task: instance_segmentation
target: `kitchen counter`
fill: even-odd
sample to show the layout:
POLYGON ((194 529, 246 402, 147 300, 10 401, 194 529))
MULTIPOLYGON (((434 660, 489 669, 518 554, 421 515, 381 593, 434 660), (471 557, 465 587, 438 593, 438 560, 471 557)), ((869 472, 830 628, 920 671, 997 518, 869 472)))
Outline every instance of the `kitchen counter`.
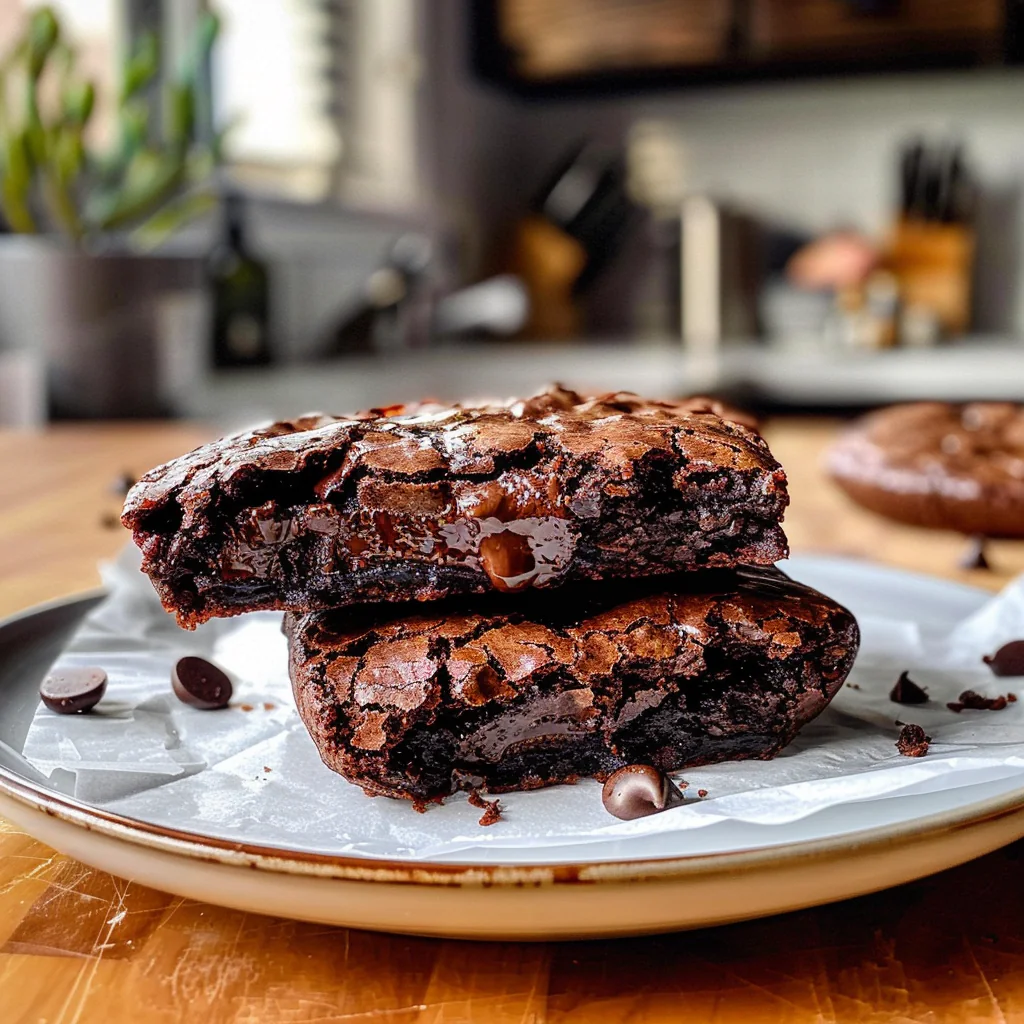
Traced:
POLYGON ((257 371, 231 371, 208 376, 179 396, 183 416, 239 424, 292 415, 300 408, 337 412, 429 397, 448 399, 466 395, 504 396, 529 393, 554 380, 583 391, 631 390, 642 394, 675 395, 704 392, 731 393, 763 406, 851 408, 922 399, 968 400, 981 399, 1024 401, 1024 342, 979 338, 935 349, 898 349, 880 352, 832 352, 793 350, 760 344, 737 343, 724 346, 718 354, 706 356, 685 353, 679 343, 471 343, 375 356, 354 356, 328 363, 280 367, 273 374, 257 371))
MULTIPOLYGON (((0 821, 0 1021, 115 1024, 122 1022, 425 1022, 664 1022, 889 1024, 924 1021, 1001 1022, 1024 1019, 1024 888, 1020 883, 1023 842, 967 865, 881 894, 759 921, 662 937, 564 944, 482 944, 377 935, 246 914, 175 897, 90 869, 0 821)), ((35 434, 0 434, 0 615, 96 585, 96 560, 112 556, 127 539, 114 518, 121 502, 110 486, 121 473, 137 473, 196 444, 208 433, 195 425, 64 426, 35 434)), ((820 475, 820 456, 836 428, 832 421, 778 420, 765 433, 790 474, 793 505, 786 524, 796 552, 822 551, 878 560, 994 589, 1024 569, 1024 543, 992 544, 993 573, 956 569, 961 540, 953 536, 890 525, 850 506, 820 475)))

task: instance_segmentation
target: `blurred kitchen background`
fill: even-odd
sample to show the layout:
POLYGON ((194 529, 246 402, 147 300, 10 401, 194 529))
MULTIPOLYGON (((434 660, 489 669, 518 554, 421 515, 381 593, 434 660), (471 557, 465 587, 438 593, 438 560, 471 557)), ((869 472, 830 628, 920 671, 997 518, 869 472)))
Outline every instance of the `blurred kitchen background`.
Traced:
POLYGON ((0 10, 0 423, 29 425, 46 419, 176 415, 236 424, 318 408, 337 413, 415 398, 520 394, 555 378, 580 389, 626 389, 661 395, 714 391, 761 409, 848 410, 912 398, 1024 399, 1024 0, 209 0, 63 0, 48 6, 5 0, 0 10))

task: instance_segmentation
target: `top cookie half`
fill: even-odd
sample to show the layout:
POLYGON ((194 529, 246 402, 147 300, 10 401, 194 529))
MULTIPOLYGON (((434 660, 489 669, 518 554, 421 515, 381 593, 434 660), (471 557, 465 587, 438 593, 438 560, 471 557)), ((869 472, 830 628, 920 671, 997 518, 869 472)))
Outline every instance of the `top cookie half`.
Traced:
POLYGON ((314 414, 207 444, 144 475, 127 497, 122 519, 143 552, 143 565, 167 608, 189 627, 210 618, 259 609, 303 611, 375 601, 431 600, 459 594, 552 587, 571 580, 645 576, 684 569, 772 563, 788 554, 780 522, 788 499, 785 475, 762 438, 707 398, 655 403, 624 392, 590 399, 556 386, 525 400, 499 404, 393 407, 346 418, 314 414))

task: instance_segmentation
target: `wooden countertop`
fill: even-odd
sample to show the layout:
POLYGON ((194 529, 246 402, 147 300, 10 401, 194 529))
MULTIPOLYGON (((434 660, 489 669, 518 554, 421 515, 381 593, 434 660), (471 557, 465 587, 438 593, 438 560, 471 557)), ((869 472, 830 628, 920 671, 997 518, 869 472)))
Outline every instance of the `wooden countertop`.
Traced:
MULTIPOLYGON (((1024 1022, 1024 841, 944 874, 879 894, 767 920, 655 938, 563 944, 480 944, 385 936, 255 916, 170 896, 87 868, 0 821, 0 1022, 66 1024, 184 1021, 231 1022, 565 1022, 674 1021, 756 1023, 1024 1022)), ((115 518, 121 503, 111 486, 121 473, 137 474, 203 440, 200 428, 181 425, 107 425, 58 428, 38 434, 0 434, 0 615, 96 585, 96 560, 112 556, 126 540, 115 518)), ((827 552, 869 558, 994 589, 1024 570, 1024 544, 992 544, 993 573, 959 571, 960 538, 893 526, 852 508, 825 480, 817 467, 835 425, 827 422, 784 420, 765 431, 790 476, 793 504, 786 525, 795 552, 827 552)))

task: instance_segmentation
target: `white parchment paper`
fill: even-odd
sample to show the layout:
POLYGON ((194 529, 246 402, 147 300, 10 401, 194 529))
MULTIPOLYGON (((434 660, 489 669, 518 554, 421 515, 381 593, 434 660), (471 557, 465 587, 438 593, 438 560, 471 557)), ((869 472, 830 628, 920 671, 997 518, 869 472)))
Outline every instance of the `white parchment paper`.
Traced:
POLYGON ((143 820, 244 842, 326 853, 424 859, 461 857, 480 849, 533 852, 571 845, 621 851, 645 838, 684 853, 695 829, 740 836, 739 826, 761 828, 760 834, 828 814, 843 822, 844 810, 900 798, 909 810, 886 804, 889 817, 911 812, 915 799, 964 800, 992 788, 1024 786, 1024 680, 996 679, 980 660, 1003 642, 1024 636, 1024 578, 950 628, 930 629, 911 601, 899 616, 880 596, 854 607, 863 631, 863 646, 848 684, 830 706, 773 762, 736 762, 681 773, 689 783, 687 802, 676 810, 632 822, 619 822, 604 811, 596 782, 503 796, 504 820, 485 829, 463 794, 417 814, 407 802, 368 797, 324 766, 293 708, 280 615, 267 612, 209 623, 193 633, 182 631, 160 607, 132 548, 103 572, 111 596, 89 616, 57 665, 97 664, 108 670, 108 696, 91 715, 58 716, 39 705, 24 745, 23 755, 54 787, 77 798, 143 820), (172 662, 187 652, 210 657, 233 675, 235 694, 230 708, 210 713, 182 706, 168 686, 172 662), (1022 699, 1002 712, 968 711, 957 716, 945 707, 968 687, 988 695, 1008 692, 1017 683, 1022 699), (920 724, 933 739, 929 756, 912 760, 897 754, 897 719, 920 724), (907 668, 933 699, 926 706, 902 707, 887 699, 894 679, 907 668))

